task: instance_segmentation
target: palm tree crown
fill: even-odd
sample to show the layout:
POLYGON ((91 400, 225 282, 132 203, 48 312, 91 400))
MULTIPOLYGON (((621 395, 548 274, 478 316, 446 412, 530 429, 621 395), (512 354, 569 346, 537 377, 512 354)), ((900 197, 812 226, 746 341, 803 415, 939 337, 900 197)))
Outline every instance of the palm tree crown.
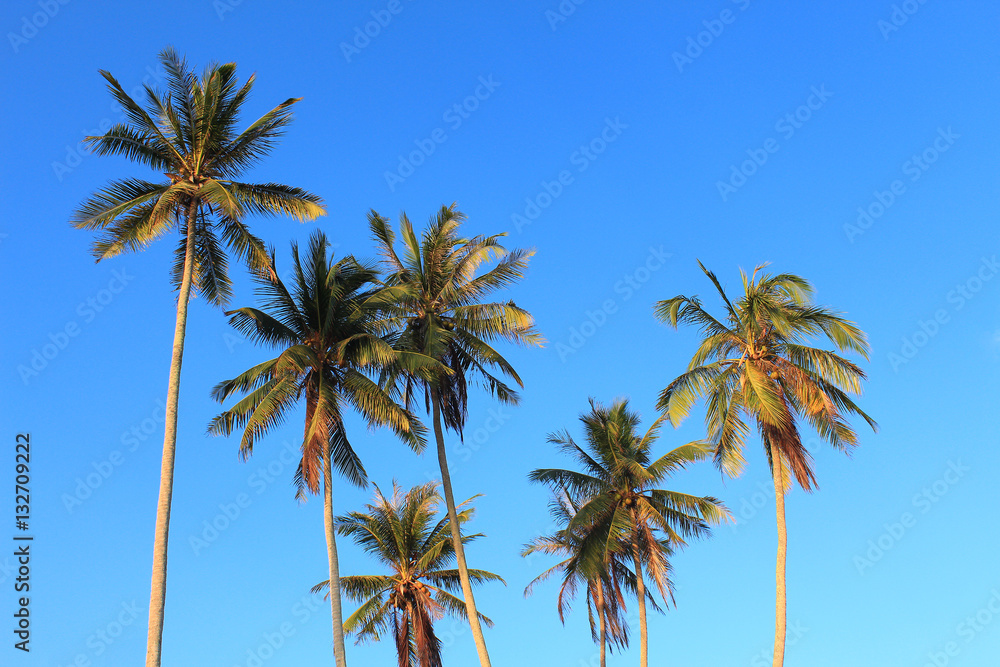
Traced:
MULTIPOLYGON (((717 465, 731 477, 740 474, 746 462, 741 451, 750 430, 743 416, 755 420, 772 467, 774 450, 806 491, 816 485, 809 454, 801 443, 795 417, 805 419, 831 446, 846 450, 857 445, 857 434, 843 416, 850 414, 860 415, 874 430, 877 424, 852 401, 848 393, 859 394, 866 373, 856 364, 834 352, 803 345, 805 338, 824 334, 841 351, 852 351, 868 359, 869 347, 865 334, 853 323, 826 308, 811 304, 812 286, 801 277, 789 274, 767 275, 759 265, 750 277, 741 271, 744 293, 735 304, 730 301, 714 274, 698 263, 716 288, 725 306, 726 318, 721 322, 704 310, 698 298, 679 296, 656 303, 656 317, 670 325, 693 324, 700 328, 704 336, 685 373, 669 384, 661 393, 657 407, 666 411, 674 425, 681 423, 699 397, 707 397, 706 425, 717 465)), ((792 477, 785 474, 786 487, 792 477)))
POLYGON ((189 254, 193 265, 193 288, 211 303, 225 305, 232 294, 224 245, 252 268, 266 270, 268 257, 262 242, 243 224, 247 213, 270 215, 286 214, 300 220, 309 220, 325 214, 320 198, 301 189, 276 183, 249 184, 234 179, 269 154, 292 119, 291 107, 302 98, 286 100, 238 133, 240 115, 255 82, 253 74, 239 87, 234 63, 208 66, 199 79, 173 49, 167 47, 159 57, 166 72, 167 92, 160 92, 146 85, 146 108, 131 98, 109 72, 101 71, 115 100, 122 108, 128 121, 112 126, 104 135, 85 138, 97 155, 120 155, 164 174, 168 180, 159 183, 133 178, 114 181, 82 204, 71 220, 78 227, 102 232, 92 249, 99 260, 130 251, 140 250, 177 227, 181 234, 172 275, 175 285, 180 287, 189 254), (187 245, 188 236, 194 237, 190 251, 187 245))
POLYGON ((368 218, 387 272, 384 280, 386 287, 375 299, 397 332, 397 348, 419 352, 442 363, 440 370, 429 379, 406 374, 404 378, 407 396, 411 396, 415 385, 423 387, 429 408, 429 391, 439 394, 445 427, 461 433, 467 413, 467 381, 470 375, 478 377, 492 394, 502 402, 517 403, 517 393, 498 377, 503 374, 521 385, 520 377, 508 361, 490 345, 498 339, 529 346, 539 346, 543 339, 534 329, 532 316, 512 301, 483 303, 485 297, 518 281, 523 277, 533 251, 504 249, 499 243, 503 234, 465 238, 459 236, 459 227, 466 217, 453 206, 441 208, 419 241, 406 214, 401 215, 402 257, 395 250, 395 236, 387 220, 373 211, 368 218), (475 275, 482 265, 494 257, 500 260, 488 271, 475 275))
MULTIPOLYGON (((552 566, 533 579, 525 589, 525 596, 530 595, 538 584, 557 574, 563 575, 557 598, 557 609, 561 623, 565 623, 565 615, 570 609, 570 603, 582 583, 585 587, 586 602, 592 638, 600 647, 600 665, 605 665, 605 646, 624 648, 628 647, 628 621, 626 617, 625 593, 635 594, 636 577, 628 568, 619 554, 607 554, 607 559, 598 570, 592 570, 584 560, 587 548, 587 527, 581 527, 571 530, 569 527, 579 507, 564 489, 554 494, 549 504, 550 515, 560 528, 552 533, 533 538, 520 553, 525 557, 540 554, 562 556, 563 560, 552 566)), ((646 599, 658 610, 655 600, 651 595, 646 599)))
POLYGON ((668 557, 673 549, 685 545, 684 538, 708 535, 709 525, 728 519, 728 511, 719 500, 655 488, 673 473, 711 455, 706 443, 696 442, 680 446, 654 460, 651 452, 665 418, 659 417, 643 435, 638 434, 639 416, 629 409, 627 400, 619 399, 607 408, 590 399, 591 411, 580 416, 585 431, 585 445, 578 445, 567 431, 551 434, 548 439, 581 466, 582 472, 564 469, 538 469, 529 474, 530 480, 566 490, 580 505, 567 526, 568 531, 584 531, 580 548, 583 573, 604 571, 615 556, 631 556, 636 577, 636 590, 640 617, 641 665, 647 665, 644 572, 651 578, 665 601, 673 600, 668 557))
POLYGON ((335 262, 327 258, 328 241, 322 232, 313 233, 303 260, 294 244, 291 289, 278 277, 261 276, 257 280, 263 308, 244 307, 230 312, 233 327, 261 345, 280 349, 282 353, 215 387, 213 397, 221 403, 239 392, 246 396, 213 420, 208 430, 213 434, 229 435, 235 428, 243 431, 240 449, 244 457, 252 453, 255 441, 274 426, 278 426, 303 397, 307 411, 300 466, 296 477, 301 491, 317 492, 322 456, 329 444, 334 464, 347 479, 362 487, 367 483, 366 472, 343 431, 343 406, 351 405, 373 425, 386 425, 418 452, 424 445, 424 427, 365 373, 415 357, 397 354, 386 341, 375 334, 375 312, 364 305, 374 291, 377 271, 349 256, 335 262))
MULTIPOLYGON (((433 623, 447 614, 467 618, 465 603, 453 594, 460 590, 461 584, 458 571, 450 567, 456 560, 448 517, 435 521, 440 498, 432 481, 404 492, 395 482, 391 497, 385 497, 377 487, 374 502, 367 505, 365 512, 352 512, 336 519, 338 533, 350 537, 372 557, 390 570, 390 574, 343 577, 341 583, 346 596, 362 604, 344 623, 345 631, 355 634, 358 642, 377 641, 389 633, 395 638, 400 667, 437 667, 441 666, 440 641, 434 633, 433 623)), ((504 581, 498 575, 482 570, 471 569, 468 573, 473 582, 504 581)), ((466 522, 474 512, 470 506, 458 513, 460 523, 466 522)), ((328 582, 322 582, 312 589, 318 593, 328 587, 328 582)), ((482 535, 462 535, 462 541, 467 543, 482 535)), ((493 625, 488 618, 480 614, 482 622, 493 625)), ((460 506, 469 505, 471 498, 460 506)))

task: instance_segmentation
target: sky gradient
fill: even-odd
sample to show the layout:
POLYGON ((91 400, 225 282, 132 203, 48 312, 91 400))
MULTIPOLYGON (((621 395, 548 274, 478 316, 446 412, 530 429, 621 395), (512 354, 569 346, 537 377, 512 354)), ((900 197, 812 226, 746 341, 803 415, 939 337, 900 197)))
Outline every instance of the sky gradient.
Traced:
MULTIPOLYGON (((991 666, 1000 652, 1000 522, 997 518, 1000 317, 999 210, 1000 5, 990 2, 841 2, 786 6, 746 0, 699 3, 579 2, 468 3, 409 0, 343 3, 182 0, 174 4, 11 0, 0 11, 4 112, 0 254, 5 279, 3 352, 1 485, 11 516, 15 434, 32 433, 33 638, 30 656, 11 648, 12 558, 0 555, 0 612, 6 619, 0 664, 44 666, 139 664, 144 655, 154 521, 175 298, 167 279, 175 240, 96 265, 88 252, 93 236, 68 225, 72 210, 111 178, 157 176, 124 160, 88 155, 78 142, 121 119, 97 70, 110 70, 127 89, 162 82, 156 54, 171 44, 199 71, 209 62, 237 62, 239 78, 258 75, 245 123, 289 97, 304 97, 280 146, 245 179, 298 185, 322 196, 330 214, 315 223, 253 218, 252 229, 276 249, 279 270, 289 265, 289 244, 323 228, 340 255, 375 256, 364 216, 371 208, 397 222, 401 210, 420 228, 442 204, 459 203, 469 234, 507 232, 506 246, 535 248, 527 278, 507 294, 533 314, 548 343, 540 350, 503 349, 524 380, 521 406, 501 408, 481 391, 470 396, 465 443, 448 436, 456 499, 481 493, 473 528, 488 535, 467 549, 470 566, 498 572, 509 582, 479 589, 478 607, 497 623, 485 636, 495 665, 596 665, 582 599, 561 627, 552 582, 524 600, 523 587, 554 560, 519 558, 522 544, 549 528, 546 490, 525 479, 533 468, 569 465, 545 440, 548 432, 576 426, 590 396, 604 403, 625 395, 650 424, 658 392, 686 367, 698 339, 694 329, 671 330, 654 320, 652 304, 678 294, 699 295, 714 313, 721 307, 695 259, 714 270, 731 295, 740 291, 739 271, 764 262, 813 282, 817 302, 842 312, 869 334, 873 350, 861 406, 880 423, 877 435, 858 422, 860 445, 850 458, 810 440, 819 491, 788 496, 788 666, 991 666)), ((330 663, 330 608, 308 589, 327 577, 320 498, 297 505, 291 483, 301 419, 291 419, 241 463, 237 438, 209 438, 205 427, 218 410, 209 389, 266 357, 229 327, 220 311, 192 301, 182 377, 164 640, 164 665, 249 666, 271 638, 266 667, 330 663)), ((674 557, 677 607, 649 618, 651 663, 708 667, 768 664, 773 635, 775 523, 770 479, 759 441, 750 438, 744 476, 725 480, 708 462, 677 475, 668 488, 719 497, 738 520, 674 557)), ((385 431, 370 432, 352 415, 347 429, 375 484, 410 486, 439 476, 433 452, 417 456, 385 431)), ((462 622, 440 621, 447 665, 473 666, 476 648, 462 622)), ((701 408, 676 429, 664 429, 657 452, 703 436, 701 408)), ((353 665, 395 664, 392 641, 348 649, 353 665)), ((352 542, 340 540, 341 574, 378 571, 352 542)), ((372 493, 341 482, 334 491, 338 513, 358 509, 372 493)), ((234 263, 234 307, 255 304, 251 281, 234 263)), ((637 664, 637 645, 608 664, 637 664)))

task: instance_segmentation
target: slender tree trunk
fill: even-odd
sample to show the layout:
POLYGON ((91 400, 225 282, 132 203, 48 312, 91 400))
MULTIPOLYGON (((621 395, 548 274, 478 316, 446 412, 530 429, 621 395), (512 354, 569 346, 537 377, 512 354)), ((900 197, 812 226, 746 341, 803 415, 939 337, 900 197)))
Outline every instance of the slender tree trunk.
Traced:
MULTIPOLYGON (((645 586, 642 574, 642 567, 638 544, 634 536, 632 544, 635 569, 639 616, 640 630, 640 667, 648 667, 648 642, 646 616, 645 586)), ((632 514, 634 523, 636 521, 635 512, 633 508, 632 514)))
POLYGON ((187 209, 187 234, 182 279, 178 295, 176 320, 165 409, 165 429, 154 537, 153 560, 148 626, 146 667, 160 667, 166 590, 168 539, 177 433, 177 418, 180 378, 193 271, 196 228, 197 200, 192 200, 187 209))
POLYGON ((600 619, 600 647, 599 651, 600 657, 600 667, 606 667, 606 632, 605 617, 602 615, 600 619))
POLYGON ((346 658, 342 611, 342 603, 339 570, 339 562, 335 537, 332 486, 332 465, 330 448, 327 440, 324 447, 323 473, 324 477, 324 522, 328 554, 329 572, 329 593, 331 604, 334 655, 337 667, 346 667, 346 658))
POLYGON ((433 424, 444 493, 460 579, 471 630, 474 638, 481 667, 491 667, 491 665, 474 598, 465 557, 449 471, 441 423, 440 397, 435 389, 431 389, 433 416, 433 424))
POLYGON ((598 597, 597 604, 599 616, 600 640, 599 656, 600 662, 600 667, 606 667, 606 617, 603 591, 600 583, 597 588, 597 593, 598 597))
POLYGON ((775 492, 778 544, 776 568, 776 596, 775 639, 773 655, 773 667, 782 667, 785 647, 786 625, 786 573, 787 537, 785 515, 783 466, 780 454, 772 448, 772 461, 775 492))

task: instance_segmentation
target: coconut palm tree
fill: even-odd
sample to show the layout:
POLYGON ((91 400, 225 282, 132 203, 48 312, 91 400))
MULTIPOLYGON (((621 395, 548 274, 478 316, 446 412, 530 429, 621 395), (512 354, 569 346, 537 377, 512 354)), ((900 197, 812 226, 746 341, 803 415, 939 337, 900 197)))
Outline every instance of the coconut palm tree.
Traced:
POLYGON ((166 73, 167 92, 161 92, 146 86, 145 108, 130 97, 110 73, 102 71, 110 93, 127 118, 103 134, 84 139, 96 154, 122 156, 165 175, 166 181, 152 182, 136 178, 118 179, 86 200, 70 219, 76 227, 100 232, 92 250, 98 261, 141 249, 176 229, 179 235, 171 281, 178 290, 176 321, 165 409, 165 431, 155 531, 146 667, 160 666, 166 587, 167 549, 177 431, 177 406, 189 300, 193 290, 214 305, 226 305, 231 294, 226 247, 253 269, 267 269, 267 254, 263 243, 248 230, 244 220, 248 213, 270 215, 285 214, 304 221, 325 214, 318 197, 298 188, 274 183, 254 184, 238 181, 239 175, 268 155, 291 120, 291 107, 298 99, 286 100, 238 133, 239 116, 255 82, 253 75, 239 87, 234 63, 208 66, 199 79, 173 49, 167 48, 159 56, 166 73))
POLYGON ((631 557, 634 570, 640 629, 640 667, 648 666, 648 649, 645 577, 651 578, 664 602, 673 598, 668 557, 674 549, 686 545, 684 538, 709 535, 710 525, 729 518, 728 509, 712 496, 701 497, 655 488, 674 472, 709 457, 711 452, 705 443, 695 442, 680 446, 653 461, 652 449, 665 418, 660 416, 642 436, 638 435, 639 415, 629 410, 627 399, 618 399, 608 408, 590 398, 591 411, 579 417, 584 426, 585 446, 578 445, 567 431, 549 434, 548 440, 582 466, 583 472, 563 469, 538 469, 529 474, 529 480, 564 489, 573 497, 580 499, 581 505, 569 523, 567 531, 581 530, 584 534, 580 549, 583 572, 598 570, 611 558, 621 556, 631 557))
POLYGON ((425 408, 431 413, 444 492, 467 611, 481 666, 489 667, 490 661, 478 616, 461 540, 443 435, 443 427, 461 434, 467 414, 467 381, 477 379, 502 403, 517 404, 518 394, 498 377, 504 375, 521 385, 521 379, 507 360, 490 345, 497 339, 528 346, 542 345, 542 338, 534 329, 531 314, 511 301, 484 303, 484 297, 522 278, 532 252, 521 250, 506 251, 498 241, 504 234, 461 238, 458 230, 465 216, 453 206, 441 208, 419 240, 404 213, 400 222, 404 248, 402 258, 395 252, 394 234, 388 221, 372 210, 368 219, 386 270, 385 287, 371 302, 383 310, 385 326, 395 330, 395 347, 435 359, 441 364, 436 372, 417 374, 400 368, 389 372, 383 379, 387 386, 400 387, 409 407, 418 391, 423 394, 425 408), (493 258, 500 258, 490 270, 476 276, 481 266, 493 258))
MULTIPOLYGON (((529 583, 524 592, 526 597, 532 593, 535 586, 557 574, 563 575, 556 604, 560 620, 565 625, 565 614, 580 584, 585 584, 588 616, 592 637, 599 646, 600 667, 606 667, 606 647, 626 648, 628 644, 628 624, 626 616, 625 593, 635 594, 637 580, 618 554, 609 553, 597 571, 587 571, 585 559, 586 527, 570 530, 569 525, 580 506, 561 488, 549 502, 550 515, 559 529, 550 534, 537 537, 527 544, 520 554, 524 557, 540 554, 564 556, 563 560, 549 568, 529 583)), ((651 593, 646 599, 655 609, 660 610, 651 593)))
MULTIPOLYGON (((380 640, 384 634, 392 633, 395 641, 399 667, 441 667, 440 642, 432 625, 446 613, 467 619, 465 603, 453 594, 462 587, 458 570, 446 568, 454 562, 455 556, 450 520, 447 516, 435 522, 440 497, 433 482, 417 486, 404 493, 394 481, 392 495, 387 499, 377 487, 374 502, 366 505, 366 512, 354 512, 336 518, 337 532, 349 536, 370 555, 391 570, 390 574, 342 577, 341 584, 344 594, 361 605, 344 623, 345 632, 356 634, 357 643, 380 640)), ((476 584, 503 580, 500 576, 483 570, 471 569, 468 576, 476 584)), ((470 499, 459 506, 466 507, 457 514, 460 525, 470 519, 473 512, 470 499)), ((329 580, 312 587, 313 592, 329 590, 329 580)), ((460 537, 467 544, 482 535, 474 534, 460 537)), ((479 613, 480 620, 491 627, 493 621, 479 613)))
POLYGON ((787 543, 784 502, 793 478, 808 492, 816 485, 809 453, 801 442, 797 422, 802 419, 833 447, 848 451, 857 445, 857 435, 844 415, 859 415, 875 430, 878 425, 853 402, 848 394, 860 394, 865 373, 857 364, 831 351, 804 345, 811 337, 824 336, 839 350, 856 353, 867 359, 870 351, 866 335, 854 324, 829 309, 812 304, 813 287, 803 278, 790 274, 768 275, 760 264, 749 277, 741 270, 743 293, 737 302, 731 302, 715 275, 698 262, 724 302, 725 318, 720 321, 704 310, 698 297, 679 296, 656 303, 656 317, 674 328, 684 323, 697 326, 704 336, 685 373, 669 384, 660 394, 658 408, 665 410, 673 424, 680 424, 700 397, 707 397, 706 425, 716 464, 728 476, 738 476, 746 465, 742 449, 750 432, 749 420, 756 426, 768 460, 775 490, 778 542, 776 573, 776 625, 773 666, 783 665, 786 616, 785 570, 787 543))
POLYGON ((386 364, 419 364, 418 355, 399 354, 373 332, 374 311, 362 307, 370 295, 377 274, 374 266, 365 266, 349 256, 335 262, 327 256, 328 241, 319 230, 312 235, 304 257, 300 257, 297 245, 292 243, 293 267, 291 291, 278 276, 276 271, 258 278, 263 308, 243 308, 230 312, 232 326, 259 344, 280 350, 280 354, 215 387, 213 397, 221 403, 237 393, 245 395, 232 407, 215 418, 209 426, 210 433, 228 435, 235 429, 243 430, 240 452, 245 459, 252 454, 255 441, 281 422, 303 398, 306 412, 301 459, 296 474, 299 498, 318 492, 322 476, 325 530, 328 552, 329 580, 333 582, 331 601, 335 657, 338 665, 346 665, 332 494, 333 468, 357 486, 366 486, 367 476, 360 459, 346 437, 342 414, 345 406, 353 407, 373 425, 386 425, 415 450, 423 449, 425 428, 364 372, 386 364))

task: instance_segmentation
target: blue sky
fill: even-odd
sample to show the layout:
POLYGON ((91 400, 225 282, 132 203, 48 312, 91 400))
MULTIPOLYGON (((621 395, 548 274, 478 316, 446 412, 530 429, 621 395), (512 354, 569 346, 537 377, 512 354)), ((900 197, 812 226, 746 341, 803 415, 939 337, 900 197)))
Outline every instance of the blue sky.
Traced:
MULTIPOLYGON (((525 382, 521 406, 501 409, 484 394, 471 396, 466 444, 448 444, 457 496, 480 494, 475 528, 489 535, 469 549, 470 564, 504 575, 509 585, 482 587, 476 600, 497 625, 486 633, 494 664, 588 665, 595 655, 581 601, 562 628, 556 615, 554 583, 523 599, 525 584, 552 562, 519 558, 520 545, 547 528, 546 491, 525 479, 533 468, 567 464, 544 440, 549 431, 576 427, 589 395, 606 402, 625 395, 650 423, 658 391, 683 370, 696 344, 696 331, 672 331, 653 320, 652 303, 681 293, 719 307, 695 258, 715 271, 731 293, 739 289, 739 270, 764 262, 812 281, 819 302, 843 312, 868 332, 873 348, 863 406, 881 425, 878 435, 860 427, 861 444, 851 458, 813 444, 820 491, 788 498, 788 665, 988 665, 1000 650, 997 495, 1000 340, 998 241, 998 5, 988 2, 839 2, 790 6, 746 0, 702 3, 572 2, 475 3, 399 1, 332 3, 184 0, 172 5, 11 0, 0 13, 4 115, 0 251, 5 279, 3 355, 1 480, 12 487, 15 434, 29 431, 32 439, 33 649, 27 657, 4 643, 2 663, 44 666, 138 664, 144 652, 153 530, 174 303, 167 277, 173 242, 96 265, 87 252, 93 237, 67 224, 74 207, 111 178, 150 175, 141 167, 80 152, 81 137, 120 119, 97 71, 110 70, 128 90, 159 78, 156 53, 171 44, 199 70, 209 61, 237 62, 241 78, 258 73, 247 121, 289 97, 305 97, 277 151, 246 177, 306 187, 324 197, 330 214, 314 224, 254 219, 253 226, 287 264, 289 240, 304 241, 318 223, 343 253, 373 256, 364 215, 372 208, 396 221, 401 210, 420 225, 441 205, 457 201, 471 233, 509 232, 508 246, 536 248, 528 277, 510 295, 533 313, 548 342, 542 350, 506 350, 525 382)), ((301 437, 294 418, 241 463, 235 439, 209 438, 204 427, 217 412, 208 390, 265 355, 235 335, 220 312, 192 302, 182 384, 163 664, 246 666, 271 637, 266 667, 319 663, 330 658, 329 611, 308 588, 326 577, 321 502, 295 503, 285 445, 301 437), (212 522, 235 516, 204 546, 193 542, 212 522)), ((672 488, 720 497, 738 519, 674 557, 678 607, 649 621, 652 662, 694 666, 766 664, 773 633, 774 512, 764 457, 754 439, 742 478, 725 480, 708 463, 676 476, 672 488)), ((436 461, 353 419, 347 426, 375 483, 409 486, 437 476, 436 461)), ((446 665, 473 665, 475 646, 462 624, 441 621, 446 665)), ((351 664, 393 664, 392 642, 351 648, 351 664)), ((701 411, 660 439, 660 451, 702 436, 701 411)), ((358 548, 341 541, 343 574, 376 571, 358 548)), ((3 615, 15 610, 11 558, 0 556, 3 615)), ((335 492, 338 512, 359 508, 371 495, 342 483, 335 492)), ((251 282, 236 270, 235 306, 254 303, 251 282)), ((637 647, 608 664, 636 664, 637 647)))

